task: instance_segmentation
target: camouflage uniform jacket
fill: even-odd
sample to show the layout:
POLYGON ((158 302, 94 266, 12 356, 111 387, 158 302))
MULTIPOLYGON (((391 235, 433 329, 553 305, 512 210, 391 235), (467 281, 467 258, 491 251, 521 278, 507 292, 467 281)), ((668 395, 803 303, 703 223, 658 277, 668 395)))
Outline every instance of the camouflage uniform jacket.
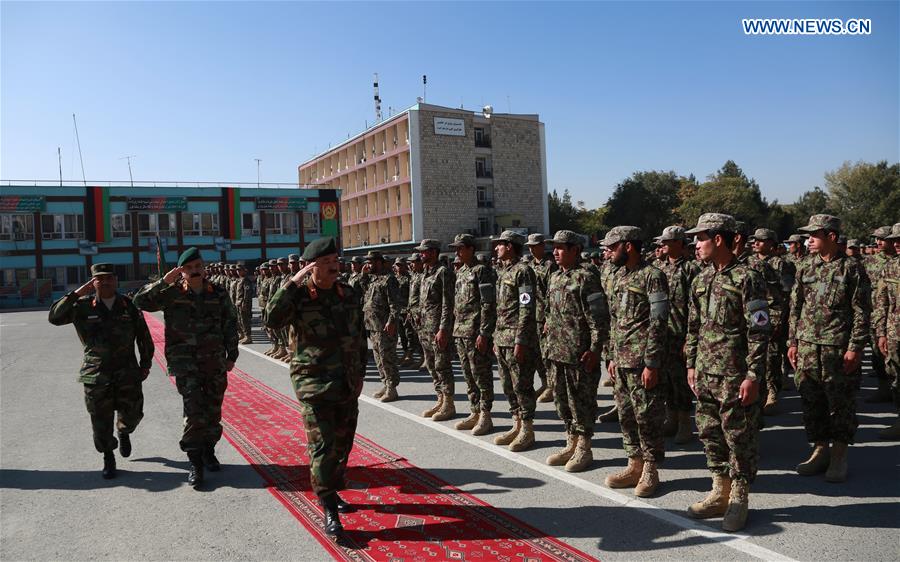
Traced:
MULTIPOLYGON (((369 278, 369 274, 361 272, 357 273, 351 273, 348 283, 360 296, 364 297, 367 291, 367 285, 369 278)), ((280 287, 283 283, 279 283, 280 287)))
POLYGON ((234 286, 234 304, 237 309, 244 310, 252 308, 252 288, 250 278, 246 277, 236 279, 234 286))
POLYGON ((276 331, 292 325, 297 340, 290 366, 292 381, 299 400, 341 401, 358 396, 362 388, 367 356, 366 336, 362 308, 356 291, 348 285, 337 282, 331 290, 319 289, 307 276, 300 287, 290 281, 279 287, 267 306, 267 327, 276 331))
POLYGON ((536 282, 533 270, 526 263, 518 262, 500 269, 497 283, 497 320, 494 335, 496 347, 513 347, 518 344, 537 350, 539 349, 539 340, 537 332, 535 294, 536 282))
POLYGON ((445 330, 448 336, 452 335, 454 322, 454 275, 453 270, 438 263, 423 272, 419 288, 419 310, 420 328, 430 335, 436 334, 440 330, 445 330))
POLYGON ((662 271, 642 261, 630 272, 627 267, 618 267, 611 281, 613 287, 608 296, 611 320, 610 339, 611 356, 617 367, 636 369, 645 367, 659 368, 665 355, 668 318, 668 289, 665 275, 662 271))
POLYGON ((384 330, 385 326, 392 323, 395 327, 399 326, 403 304, 400 298, 400 289, 398 281, 393 274, 386 273, 377 275, 369 273, 370 280, 367 284, 367 291, 363 305, 364 321, 366 329, 372 332, 379 332, 384 330))
POLYGON ((782 288, 782 284, 781 275, 775 270, 770 262, 755 254, 746 253, 738 257, 738 261, 747 265, 761 274, 766 284, 767 292, 768 313, 773 332, 783 330, 783 324, 787 319, 787 315, 784 304, 786 300, 786 296, 782 288))
POLYGON ((69 292, 50 307, 49 322, 58 326, 73 323, 82 343, 84 355, 78 381, 87 384, 105 384, 116 371, 125 370, 149 369, 152 364, 154 345, 143 315, 126 296, 117 294, 110 311, 97 296, 84 296, 79 298, 74 292, 69 292), (141 362, 136 361, 134 350, 136 342, 141 362))
POLYGON ((496 323, 496 293, 495 280, 491 270, 477 263, 472 266, 462 265, 456 273, 454 309, 454 320, 453 337, 472 338, 480 335, 486 338, 492 338, 496 323))
POLYGON ((691 263, 680 257, 674 263, 667 259, 661 262, 659 269, 666 275, 668 290, 669 313, 667 337, 669 345, 682 345, 686 336, 689 310, 689 296, 691 284, 695 275, 691 263))
POLYGON ((534 272, 536 280, 536 289, 535 293, 537 301, 536 316, 536 320, 539 325, 543 325, 545 321, 545 308, 544 304, 547 292, 550 276, 559 269, 555 262, 551 259, 544 259, 540 261, 533 259, 528 263, 534 272))
POLYGON ((416 329, 420 326, 420 290, 422 277, 422 273, 410 272, 410 279, 409 295, 406 309, 408 318, 416 329))
POLYGON ((402 304, 401 308, 401 312, 404 316, 407 312, 407 307, 409 299, 411 277, 409 273, 404 274, 394 274, 394 276, 397 280, 400 291, 400 300, 402 304))
POLYGON ((872 319, 873 329, 876 337, 886 337, 888 341, 895 344, 900 341, 900 257, 893 257, 882 270, 882 275, 877 285, 873 299, 873 308, 872 319))
POLYGON ((881 273, 883 269, 890 261, 893 256, 882 251, 868 257, 864 261, 864 267, 870 279, 877 281, 881 277, 881 273))
POLYGON ((796 346, 798 341, 822 345, 829 345, 860 352, 868 341, 870 327, 871 289, 868 278, 857 261, 841 256, 826 262, 819 255, 815 255, 799 269, 791 298, 794 305, 790 314, 789 346, 796 346))
POLYGON ((693 368, 705 373, 743 378, 751 372, 761 379, 765 374, 767 348, 771 330, 771 324, 769 319, 766 286, 761 274, 735 258, 720 271, 712 264, 704 268, 692 282, 690 295, 688 327, 685 349, 688 369, 693 368))
POLYGON ((599 357, 608 338, 609 330, 609 312, 606 298, 598 278, 582 267, 577 267, 566 271, 558 269, 550 275, 547 294, 544 305, 546 317, 543 351, 545 359, 577 366, 584 351, 591 351, 599 357))
POLYGON ((134 296, 134 303, 138 308, 151 312, 163 310, 165 323, 165 351, 169 374, 174 377, 198 373, 225 372, 226 363, 235 361, 238 355, 237 312, 230 298, 222 289, 204 280, 201 291, 195 294, 182 279, 171 285, 161 279, 144 287, 134 296))

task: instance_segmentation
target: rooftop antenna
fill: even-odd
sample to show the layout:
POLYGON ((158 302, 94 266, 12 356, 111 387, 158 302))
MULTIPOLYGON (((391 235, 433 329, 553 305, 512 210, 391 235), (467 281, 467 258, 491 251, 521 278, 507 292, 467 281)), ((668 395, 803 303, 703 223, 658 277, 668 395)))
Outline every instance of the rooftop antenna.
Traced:
POLYGON ((423 74, 422 78, 423 84, 423 94, 422 98, 423 102, 424 103, 427 98, 427 75, 423 74))
POLYGON ((84 185, 86 186, 86 178, 84 169, 82 151, 80 143, 80 139, 77 128, 77 123, 75 113, 73 113, 73 121, 76 137, 78 148, 84 185))
POLYGON ((259 158, 252 159, 256 162, 257 166, 257 186, 259 189, 260 185, 260 167, 261 159, 259 158))
POLYGON ((58 154, 59 172, 60 186, 61 188, 63 184, 62 173, 61 150, 61 149, 58 145, 58 154))
POLYGON ((131 185, 131 187, 134 187, 132 171, 131 160, 132 158, 137 157, 134 155, 129 155, 119 158, 119 160, 121 160, 126 159, 128 164, 129 174, 131 185))
POLYGON ((378 73, 374 73, 374 81, 373 85, 374 89, 374 96, 376 119, 376 123, 380 122, 382 121, 381 100, 379 93, 378 73))

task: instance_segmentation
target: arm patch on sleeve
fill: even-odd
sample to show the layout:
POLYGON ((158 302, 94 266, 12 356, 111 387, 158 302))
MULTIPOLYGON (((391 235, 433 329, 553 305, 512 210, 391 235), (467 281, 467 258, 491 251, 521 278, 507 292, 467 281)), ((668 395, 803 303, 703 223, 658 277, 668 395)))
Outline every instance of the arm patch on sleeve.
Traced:
POLYGON ((650 316, 651 320, 667 319, 669 312, 669 302, 667 293, 663 292, 655 292, 648 295, 648 300, 650 304, 650 316))
POLYGON ((496 287, 492 284, 485 283, 478 286, 480 295, 482 302, 489 303, 494 303, 496 299, 496 287))
POLYGON ((530 306, 533 302, 533 293, 534 289, 532 286, 524 285, 518 287, 519 295, 519 301, 520 305, 525 306, 530 306))
POLYGON ((607 308, 607 302, 604 293, 600 292, 596 292, 587 296, 587 300, 591 314, 596 319, 601 319, 607 308))
POLYGON ((750 319, 750 331, 767 331, 770 326, 770 321, 767 301, 763 299, 757 299, 747 303, 747 308, 750 319))

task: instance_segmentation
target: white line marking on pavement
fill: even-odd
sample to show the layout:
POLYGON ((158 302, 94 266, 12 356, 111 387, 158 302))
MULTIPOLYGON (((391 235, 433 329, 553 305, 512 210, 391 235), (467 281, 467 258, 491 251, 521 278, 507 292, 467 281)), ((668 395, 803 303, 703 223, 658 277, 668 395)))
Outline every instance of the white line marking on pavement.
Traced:
MULTIPOLYGON (((625 507, 634 508, 644 513, 714 542, 762 560, 797 562, 791 558, 748 541, 749 535, 738 533, 729 533, 714 531, 694 520, 671 512, 663 508, 585 480, 574 475, 554 468, 475 437, 377 400, 362 394, 359 399, 369 404, 511 461, 547 476, 608 500, 625 507)), ((285 368, 290 366, 241 344, 242 349, 285 368)))

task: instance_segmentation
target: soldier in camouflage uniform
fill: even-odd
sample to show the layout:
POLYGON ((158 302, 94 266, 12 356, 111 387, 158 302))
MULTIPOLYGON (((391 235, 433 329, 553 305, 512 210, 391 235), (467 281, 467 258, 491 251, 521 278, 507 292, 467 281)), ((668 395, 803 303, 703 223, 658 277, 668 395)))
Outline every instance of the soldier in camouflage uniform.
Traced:
POLYGON ((112 264, 98 263, 91 266, 92 278, 76 290, 66 294, 50 307, 49 322, 57 326, 73 324, 83 345, 84 356, 78 381, 84 384, 85 404, 91 419, 94 447, 104 455, 103 478, 108 479, 116 476, 115 450, 118 446, 123 457, 131 455, 130 435, 137 427, 143 416, 142 382, 149 375, 154 352, 154 345, 143 315, 128 298, 117 293, 117 278, 112 264), (140 362, 135 357, 135 343, 140 355, 140 362), (112 432, 116 428, 118 441, 112 432))
MULTIPOLYGON (((270 277, 270 271, 268 262, 263 262, 258 269, 259 273, 256 285, 256 292, 258 304, 260 311, 260 323, 268 338, 269 331, 265 327, 265 309, 269 299, 268 288, 270 277)), ((268 356, 271 348, 264 353, 268 356)))
POLYGON ((410 265, 410 279, 409 294, 406 309, 406 315, 405 328, 408 334, 408 338, 412 343, 414 351, 418 352, 422 358, 422 362, 418 362, 412 354, 403 366, 407 367, 420 365, 419 370, 422 371, 426 370, 425 366, 424 355, 420 341, 421 337, 420 330, 420 288, 423 275, 423 265, 421 255, 416 253, 407 258, 410 265))
POLYGON ((450 346, 452 338, 454 322, 454 275, 452 270, 438 261, 441 246, 440 241, 432 239, 423 239, 416 250, 420 253, 424 269, 418 290, 420 338, 426 367, 432 378, 437 397, 436 404, 422 412, 422 417, 437 418, 444 420, 452 418, 456 413, 454 401, 454 380, 452 371, 450 346))
POLYGON ((375 361, 383 387, 373 395, 383 402, 391 402, 398 398, 396 387, 399 383, 399 375, 396 352, 397 342, 397 334, 401 319, 402 302, 400 298, 400 288, 396 278, 390 272, 382 254, 376 251, 371 251, 367 254, 363 272, 369 279, 366 284, 367 290, 363 303, 364 321, 372 346, 375 361))
POLYGON ((810 234, 810 247, 815 253, 799 270, 792 294, 793 308, 790 315, 788 356, 795 369, 795 376, 803 403, 804 421, 808 440, 815 446, 809 459, 797 466, 798 473, 805 476, 825 472, 828 482, 844 482, 847 472, 847 448, 853 441, 857 424, 855 399, 863 350, 868 340, 870 327, 871 288, 866 274, 857 262, 837 252, 837 241, 841 224, 839 218, 828 215, 812 215, 808 225, 799 229, 810 234))
MULTIPOLYGON (((550 275, 558 269, 555 262, 546 256, 545 238, 542 233, 529 234, 525 244, 531 253, 530 265, 535 274, 537 286, 536 293, 536 317, 538 333, 541 340, 541 346, 543 350, 544 317, 544 298, 546 294, 550 275)), ((553 382, 548 380, 547 370, 541 352, 541 356, 536 363, 536 370, 541 382, 541 386, 536 392, 538 402, 553 402, 553 382)))
POLYGON ((454 425, 457 430, 472 430, 473 435, 485 435, 493 429, 491 411, 494 397, 491 349, 496 319, 495 303, 496 297, 495 280, 491 270, 475 261, 475 238, 469 234, 458 234, 449 246, 455 250, 462 264, 456 274, 453 336, 465 379, 470 406, 470 416, 454 425))
POLYGON ((577 264, 581 241, 575 232, 560 229, 553 237, 553 254, 558 267, 551 273, 544 302, 546 322, 544 326, 543 356, 548 368, 549 380, 553 382, 555 402, 558 415, 565 425, 567 437, 565 448, 547 457, 546 464, 553 466, 564 465, 567 472, 579 472, 589 467, 593 459, 591 442, 597 411, 597 365, 608 336, 609 316, 606 298, 598 278, 577 264))
POLYGON ((733 253, 737 226, 733 216, 716 213, 701 214, 696 227, 685 234, 697 234, 697 254, 708 264, 692 282, 690 295, 689 316, 685 349, 688 369, 688 381, 697 399, 696 417, 700 438, 704 445, 708 467, 713 475, 713 489, 705 499, 690 506, 687 511, 694 518, 710 518, 724 515, 722 526, 725 531, 736 531, 744 527, 747 517, 750 485, 755 478, 758 467, 759 398, 760 380, 765 369, 766 349, 771 331, 765 282, 759 272, 737 260, 733 253))
POLYGON ((675 444, 685 444, 693 438, 691 415, 693 407, 693 394, 687 382, 687 374, 684 347, 687 326, 690 285, 700 269, 692 262, 684 259, 685 229, 679 226, 670 226, 665 228, 660 236, 656 239, 660 245, 662 260, 657 265, 666 276, 668 289, 669 315, 667 329, 666 357, 663 369, 663 378, 667 381, 666 410, 666 422, 663 429, 665 436, 674 436, 675 444))
MULTIPOLYGON (((883 268, 897 255, 892 244, 887 238, 891 233, 891 226, 883 226, 876 229, 872 233, 876 243, 877 252, 864 262, 864 268, 872 283, 877 283, 882 277, 883 268)), ((871 335, 872 351, 872 366, 878 381, 878 387, 875 393, 866 399, 865 403, 875 403, 890 402, 892 398, 890 387, 890 378, 886 369, 885 358, 876 344, 877 340, 873 331, 871 335)))
POLYGON ((497 358, 499 375, 508 400, 514 423, 512 429, 494 439, 494 444, 507 446, 514 452, 527 450, 534 444, 533 422, 536 403, 534 380, 535 363, 540 360, 540 345, 537 329, 535 305, 536 278, 533 271, 521 258, 525 237, 513 231, 506 230, 493 240, 499 261, 503 264, 499 271, 497 283, 497 321, 495 331, 495 354, 497 358))
MULTIPOLYGON (((609 297, 613 288, 612 282, 618 267, 612 261, 612 252, 603 245, 602 239, 599 244, 603 247, 603 261, 599 271, 600 282, 605 294, 609 297)), ((618 408, 614 402, 612 406, 598 416, 598 420, 602 423, 613 422, 618 422, 618 408)), ((608 365, 611 359, 608 340, 606 346, 604 346, 603 355, 604 362, 608 365)), ((615 386, 612 378, 608 376, 603 380, 602 386, 611 388, 615 386)))
POLYGON ((355 435, 358 416, 358 398, 362 390, 367 356, 366 335, 362 307, 357 293, 353 288, 338 281, 337 248, 333 237, 316 239, 305 247, 303 258, 310 263, 297 272, 277 290, 267 306, 267 324, 276 331, 290 325, 296 338, 290 369, 292 386, 299 401, 309 444, 311 486, 321 501, 325 514, 325 531, 331 535, 339 535, 343 530, 338 513, 352 510, 337 493, 345 487, 344 475, 355 435))
MULTIPOLYGON (((283 361, 289 361, 292 355, 289 349, 289 344, 287 328, 273 331, 277 342, 277 348, 276 352, 272 354, 273 358, 283 361)), ((290 263, 287 257, 281 257, 276 260, 277 268, 275 272, 274 282, 275 290, 286 282, 292 276, 290 263)))
POLYGON ((393 269, 393 275, 397 280, 400 292, 401 308, 398 329, 398 335, 403 352, 403 356, 400 361, 399 365, 405 365, 409 362, 412 352, 412 342, 406 329, 406 310, 409 298, 410 275, 408 269, 406 257, 398 257, 394 260, 393 269))
POLYGON ((202 484, 204 466, 214 472, 221 468, 213 451, 222 434, 221 416, 227 376, 238 356, 237 313, 232 301, 225 292, 205 279, 204 265, 198 248, 191 247, 180 255, 177 267, 168 272, 163 278, 142 288, 134 297, 134 303, 138 308, 151 312, 162 310, 164 314, 166 346, 165 350, 169 375, 175 377, 176 387, 183 400, 184 427, 180 446, 187 454, 191 464, 188 481, 195 489, 202 484))
POLYGON ((628 464, 624 470, 606 477, 605 484, 612 488, 632 487, 636 496, 648 497, 654 494, 659 484, 658 466, 664 458, 663 426, 665 421, 665 399, 667 382, 658 374, 666 352, 666 334, 669 310, 666 277, 660 270, 646 263, 641 256, 642 230, 633 226, 618 226, 608 231, 603 244, 612 251, 612 262, 619 267, 611 282, 612 288, 608 296, 611 321, 608 372, 615 384, 614 391, 628 464))
POLYGON ((234 304, 238 313, 240 344, 252 344, 252 300, 253 296, 252 291, 251 280, 243 263, 238 263, 235 268, 235 272, 236 276, 234 286, 234 304))
POLYGON ((806 238, 802 235, 798 234, 792 234, 787 240, 783 241, 788 244, 788 252, 785 258, 793 264, 796 270, 800 266, 800 262, 807 256, 805 242, 806 238))
POLYGON ((362 268, 365 263, 365 258, 362 256, 353 256, 351 259, 351 272, 348 278, 348 284, 356 290, 359 295, 364 295, 364 289, 360 284, 363 274, 362 268))
MULTIPOLYGON (((891 233, 885 237, 886 242, 892 244, 895 250, 894 255, 882 270, 873 299, 873 308, 872 323, 878 349, 886 359, 886 368, 891 378, 891 387, 894 406, 900 411, 900 256, 900 223, 893 225, 891 233)), ((900 440, 900 417, 889 427, 879 432, 879 438, 893 440, 900 440)))

